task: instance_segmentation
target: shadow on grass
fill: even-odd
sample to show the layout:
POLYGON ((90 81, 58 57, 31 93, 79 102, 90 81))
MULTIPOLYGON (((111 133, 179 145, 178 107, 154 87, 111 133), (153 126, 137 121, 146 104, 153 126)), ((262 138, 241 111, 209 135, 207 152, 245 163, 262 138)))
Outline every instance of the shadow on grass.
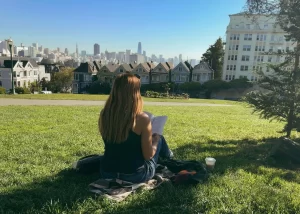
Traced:
MULTIPOLYGON (((194 186, 183 186, 175 187, 169 183, 164 184, 163 186, 155 190, 136 194, 119 204, 106 203, 103 199, 96 198, 94 194, 90 193, 87 188, 88 184, 99 178, 98 175, 86 176, 80 175, 71 170, 63 170, 58 174, 40 181, 34 182, 27 186, 0 195, 0 203, 1 201, 0 213, 24 213, 28 212, 37 213, 56 213, 63 212, 78 211, 82 203, 85 203, 82 208, 84 213, 92 212, 99 210, 105 213, 202 213, 208 210, 204 207, 194 207, 194 202, 200 197, 205 198, 194 186), (90 198, 92 202, 87 202, 90 198)), ((294 172, 286 170, 274 170, 270 172, 263 171, 260 167, 282 169, 282 165, 274 164, 273 160, 268 158, 268 154, 272 147, 272 139, 252 140, 245 139, 241 140, 221 141, 212 141, 205 143, 196 142, 184 145, 174 150, 175 159, 191 159, 204 160, 205 156, 212 156, 217 159, 217 163, 214 173, 222 176, 227 170, 234 171, 241 169, 253 173, 259 174, 270 173, 272 177, 275 176, 291 182, 300 182, 298 177, 294 172)))

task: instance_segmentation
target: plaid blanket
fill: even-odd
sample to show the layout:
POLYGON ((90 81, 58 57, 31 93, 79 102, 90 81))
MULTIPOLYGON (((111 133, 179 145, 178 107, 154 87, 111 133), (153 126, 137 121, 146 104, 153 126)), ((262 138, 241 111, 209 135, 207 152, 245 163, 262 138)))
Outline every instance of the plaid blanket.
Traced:
POLYGON ((173 173, 165 167, 162 166, 157 168, 157 171, 154 177, 150 180, 144 183, 135 184, 118 179, 100 179, 90 184, 89 185, 89 190, 94 193, 101 195, 105 197, 113 200, 117 202, 123 201, 125 199, 131 194, 135 192, 138 189, 151 190, 156 188, 162 184, 164 182, 169 181, 170 178, 174 176, 174 173, 173 173))

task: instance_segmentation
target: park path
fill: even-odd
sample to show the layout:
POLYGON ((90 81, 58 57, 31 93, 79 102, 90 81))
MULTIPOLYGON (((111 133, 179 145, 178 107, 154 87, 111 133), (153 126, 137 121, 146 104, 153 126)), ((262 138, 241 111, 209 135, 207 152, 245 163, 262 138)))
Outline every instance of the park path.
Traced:
MULTIPOLYGON (((0 106, 20 105, 25 106, 30 106, 34 105, 41 106, 97 106, 102 105, 106 102, 104 101, 96 101, 76 100, 45 100, 25 99, 14 99, 0 98, 0 106)), ((150 102, 144 101, 144 105, 149 106, 231 106, 233 105, 220 104, 200 103, 169 102, 150 102)))

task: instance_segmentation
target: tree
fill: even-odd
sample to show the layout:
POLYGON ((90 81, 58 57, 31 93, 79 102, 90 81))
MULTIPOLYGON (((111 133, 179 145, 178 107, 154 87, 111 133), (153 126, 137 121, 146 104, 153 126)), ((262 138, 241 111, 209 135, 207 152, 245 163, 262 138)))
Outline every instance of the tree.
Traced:
POLYGON ((193 70, 194 69, 193 66, 190 65, 192 64, 187 61, 184 62, 187 67, 188 67, 189 71, 189 82, 192 82, 193 70))
POLYGON ((51 91, 56 92, 67 92, 71 89, 73 80, 73 72, 74 68, 67 67, 63 67, 60 72, 55 72, 52 77, 50 82, 49 83, 49 87, 51 91))
POLYGON ((224 53, 223 42, 221 38, 218 38, 214 44, 209 47, 202 57, 202 60, 208 63, 214 71, 214 79, 218 79, 221 80, 222 78, 222 72, 224 53))
MULTIPOLYGON (((275 17, 279 26, 286 31, 286 41, 296 41, 296 47, 294 51, 290 51, 286 53, 287 59, 284 63, 277 66, 271 66, 275 71, 274 75, 267 76, 261 73, 262 79, 260 82, 260 86, 268 90, 267 92, 256 91, 251 93, 246 97, 246 101, 257 111, 260 112, 261 116, 268 119, 274 119, 286 121, 285 131, 287 137, 290 137, 292 130, 296 128, 299 130, 299 117, 300 113, 299 104, 299 71, 300 49, 300 0, 293 0, 289 1, 285 0, 247 0, 246 5, 246 14, 264 14, 275 17), (289 68, 292 63, 293 68, 289 68)), ((255 16, 253 16, 255 22, 255 16)))

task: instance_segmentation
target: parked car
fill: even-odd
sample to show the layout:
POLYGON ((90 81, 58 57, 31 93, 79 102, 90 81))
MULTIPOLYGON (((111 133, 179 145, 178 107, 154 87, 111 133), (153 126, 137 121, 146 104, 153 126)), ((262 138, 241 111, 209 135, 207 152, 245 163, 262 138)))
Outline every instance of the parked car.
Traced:
POLYGON ((41 94, 52 94, 52 91, 41 91, 41 94))

